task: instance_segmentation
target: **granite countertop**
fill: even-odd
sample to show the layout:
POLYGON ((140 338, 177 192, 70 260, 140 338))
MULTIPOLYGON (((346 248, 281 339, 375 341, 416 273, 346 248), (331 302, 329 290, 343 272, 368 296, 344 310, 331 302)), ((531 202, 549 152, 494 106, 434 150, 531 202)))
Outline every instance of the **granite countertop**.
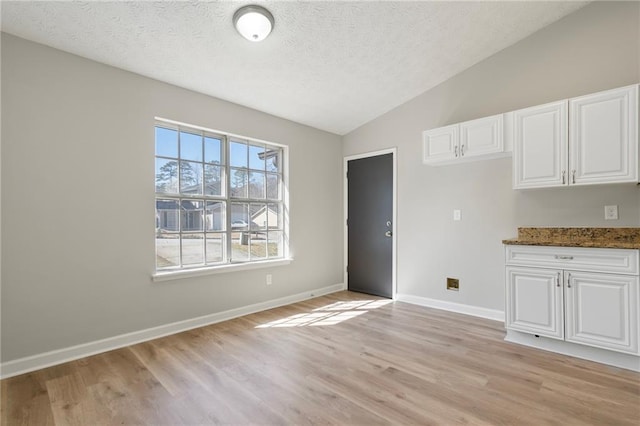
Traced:
POLYGON ((502 240, 503 244, 512 245, 529 245, 552 246, 577 247, 609 248, 632 249, 640 249, 640 228, 528 228, 518 228, 518 238, 502 240))

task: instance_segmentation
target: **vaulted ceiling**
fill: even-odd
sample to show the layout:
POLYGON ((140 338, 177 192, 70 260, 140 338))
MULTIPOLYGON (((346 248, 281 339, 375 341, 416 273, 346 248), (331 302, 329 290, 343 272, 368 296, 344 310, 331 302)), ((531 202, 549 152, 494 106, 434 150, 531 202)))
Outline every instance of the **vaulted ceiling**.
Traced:
POLYGON ((252 43, 239 36, 232 25, 232 14, 248 1, 186 2, 182 1, 86 2, 20 2, 2 1, 2 31, 117 67, 341 135, 352 130, 433 87, 458 73, 582 7, 588 2, 568 2, 398 1, 279 1, 255 2, 268 8, 276 19, 273 33, 262 43, 252 43))

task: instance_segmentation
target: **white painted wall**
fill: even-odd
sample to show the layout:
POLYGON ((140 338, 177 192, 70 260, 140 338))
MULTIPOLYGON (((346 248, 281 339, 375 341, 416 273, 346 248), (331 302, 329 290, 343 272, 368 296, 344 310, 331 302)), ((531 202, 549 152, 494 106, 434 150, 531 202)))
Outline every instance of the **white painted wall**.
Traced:
POLYGON ((516 191, 511 189, 511 158, 440 167, 429 167, 421 163, 421 134, 423 130, 570 97, 640 82, 640 3, 594 3, 559 21, 352 132, 343 138, 344 156, 398 146, 398 293, 503 311, 504 289, 504 260, 502 239, 516 237, 517 226, 640 226, 640 188, 634 185, 516 191), (604 221, 604 205, 619 204, 620 221, 604 221), (446 277, 460 278, 460 292, 446 291, 446 277), (462 210, 462 219, 459 223, 452 220, 453 209, 462 210))
POLYGON ((342 282, 342 154, 341 137, 130 73, 4 34, 2 38, 2 222, 2 362, 31 355, 308 291, 342 282), (153 283, 150 278, 155 266, 154 229, 154 115, 290 146, 290 216, 291 252, 295 260, 288 266, 153 283), (273 285, 265 286, 265 273, 273 274, 273 285))

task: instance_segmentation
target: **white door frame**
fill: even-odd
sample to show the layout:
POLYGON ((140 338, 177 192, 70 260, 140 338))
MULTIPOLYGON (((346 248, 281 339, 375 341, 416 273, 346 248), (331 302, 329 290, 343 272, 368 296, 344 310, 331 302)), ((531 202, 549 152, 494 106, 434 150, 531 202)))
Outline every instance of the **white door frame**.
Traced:
POLYGON ((397 213, 397 147, 376 151, 344 156, 343 170, 344 218, 343 222, 344 226, 344 258, 343 265, 345 289, 348 289, 348 275, 347 271, 348 257, 348 229, 347 225, 348 211, 348 184, 347 175, 348 161, 365 158, 368 158, 391 153, 393 158, 393 179, 392 186, 393 190, 392 201, 392 287, 392 299, 396 301, 397 293, 397 260, 397 227, 396 223, 397 213))

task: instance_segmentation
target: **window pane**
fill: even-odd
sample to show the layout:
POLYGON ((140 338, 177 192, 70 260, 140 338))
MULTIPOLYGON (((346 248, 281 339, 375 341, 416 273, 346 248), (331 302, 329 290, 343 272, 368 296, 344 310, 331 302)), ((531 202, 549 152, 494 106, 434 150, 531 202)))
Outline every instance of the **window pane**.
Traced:
POLYGON ((281 206, 278 204, 268 204, 268 213, 267 217, 268 221, 268 229, 283 229, 282 217, 281 210, 281 206))
POLYGON ((258 199, 265 199, 265 173, 261 172, 255 172, 251 171, 253 172, 249 172, 249 198, 258 199))
POLYGON ((280 166, 281 162, 281 150, 277 149, 268 149, 265 156, 266 158, 266 170, 270 172, 281 172, 280 166))
POLYGON ((280 182, 279 175, 267 173, 267 178, 266 187, 267 197, 268 199, 279 200, 280 198, 280 182))
POLYGON ((236 261, 240 260, 243 261, 249 259, 248 251, 249 247, 249 205, 246 203, 231 203, 231 228, 232 248, 231 259, 236 261))
POLYGON ((204 164, 204 171, 205 195, 222 195, 222 167, 220 166, 204 164))
POLYGON ((282 257, 284 255, 283 246, 283 231, 268 231, 268 254, 270 258, 278 257, 282 257))
POLYGON ((155 127, 155 145, 156 155, 160 156, 176 158, 178 157, 178 132, 175 130, 168 129, 160 127, 155 127))
POLYGON ((249 148, 249 168, 259 170, 265 170, 265 150, 264 146, 250 145, 249 148))
POLYGON ((258 203, 252 203, 249 207, 249 213, 251 218, 250 229, 251 229, 250 244, 251 259, 262 259, 267 257, 267 232, 266 234, 267 226, 267 204, 258 203))
POLYGON ((249 211, 251 219, 251 230, 259 231, 263 231, 267 229, 267 206, 264 204, 260 204, 252 203, 249 208, 249 211))
POLYGON ((246 170, 238 169, 231 169, 230 184, 230 196, 234 198, 247 198, 248 178, 248 173, 246 170))
POLYGON ((203 161, 202 152, 203 147, 202 144, 202 136, 197 134, 190 133, 184 132, 180 132, 180 156, 182 160, 203 161))
POLYGON ((181 193, 192 194, 202 194, 202 183, 203 167, 202 163, 189 162, 185 161, 181 161, 181 165, 180 169, 181 175, 181 193))
POLYGON ((203 234, 200 233, 196 234, 182 234, 182 264, 185 265, 204 264, 204 241, 203 234))
POLYGON ((207 201, 206 206, 206 221, 205 230, 210 231, 221 231, 225 230, 226 226, 226 202, 207 201))
POLYGON ((183 232, 196 231, 203 231, 204 229, 203 211, 204 203, 203 201, 187 200, 182 199, 181 202, 181 229, 183 232))
POLYGON ((223 261, 224 257, 223 253, 226 246, 225 243, 225 235, 217 233, 215 234, 208 233, 206 236, 206 263, 218 263, 223 261))
POLYGON ((247 168, 247 160, 248 156, 247 145, 244 143, 231 141, 230 146, 230 165, 236 167, 242 167, 247 168))
POLYGON ((216 138, 208 137, 204 137, 205 151, 205 157, 204 161, 207 163, 216 164, 222 164, 221 157, 222 159, 222 149, 221 151, 222 144, 220 139, 216 138))
POLYGON ((169 199, 156 199, 156 226, 157 234, 160 234, 170 232, 175 232, 179 231, 179 219, 178 221, 179 214, 178 201, 169 199))
POLYGON ((249 221, 248 204, 246 203, 231 203, 231 223, 232 231, 239 231, 248 230, 250 219, 249 221))
POLYGON ((267 258, 267 244, 266 233, 262 234, 258 233, 253 233, 255 234, 251 234, 250 240, 250 244, 251 260, 261 260, 267 258))
POLYGON ((178 193, 178 179, 177 160, 168 160, 160 158, 156 158, 155 179, 155 184, 156 192, 163 193, 178 193))
POLYGON ((160 269, 180 266, 180 238, 179 234, 170 234, 156 233, 156 268, 160 269))
POLYGON ((249 240, 249 236, 248 232, 241 232, 243 233, 232 234, 232 242, 231 246, 232 248, 231 257, 231 261, 245 261, 249 260, 248 248, 249 248, 248 242, 249 240))

